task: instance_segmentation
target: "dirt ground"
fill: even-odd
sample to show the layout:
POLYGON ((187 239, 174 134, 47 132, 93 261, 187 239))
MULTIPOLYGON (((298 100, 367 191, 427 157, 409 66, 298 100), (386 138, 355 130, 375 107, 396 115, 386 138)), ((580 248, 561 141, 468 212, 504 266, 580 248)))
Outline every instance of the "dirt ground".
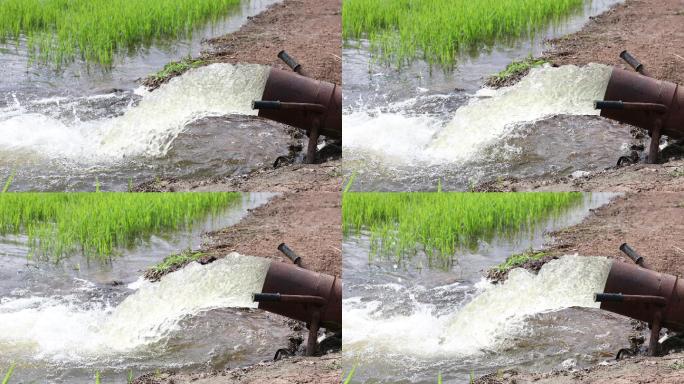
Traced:
MULTIPOLYGON (((276 56, 281 50, 285 50, 298 61, 311 77, 341 85, 342 75, 341 0, 284 0, 252 18, 237 31, 208 40, 209 49, 201 54, 201 59, 209 63, 221 62, 230 63, 252 63, 272 66, 286 70, 291 70, 276 56)), ((216 179, 216 178, 182 181, 164 178, 139 185, 136 189, 148 191, 301 191, 305 190, 322 191, 340 191, 342 183, 341 161, 328 161, 321 164, 310 165, 298 164, 284 166, 276 169, 270 168, 259 169, 245 175, 216 179)))
POLYGON ((624 360, 573 372, 566 371, 531 375, 522 373, 514 370, 490 375, 476 380, 474 384, 525 384, 529 383, 542 384, 577 384, 581 383, 602 384, 678 384, 683 382, 684 374, 684 353, 678 353, 659 358, 640 357, 624 360))
MULTIPOLYGON (((341 225, 341 192, 304 192, 286 192, 275 197, 266 204, 251 210, 248 215, 235 225, 208 234, 201 251, 209 257, 221 258, 233 251, 248 255, 268 258, 281 262, 292 262, 277 250, 278 245, 284 242, 301 257, 303 267, 315 271, 341 277, 342 240, 341 225)), ((140 384, 157 384, 204 383, 208 384, 239 383, 316 383, 327 384, 338 383, 342 377, 341 356, 338 352, 320 357, 305 358, 300 356, 275 362, 262 362, 249 367, 234 368, 223 371, 202 371, 190 374, 166 372, 141 376, 134 382, 140 384)), ((292 321, 293 337, 301 334, 301 325, 292 321)), ((274 346, 274 351, 282 346, 274 346)))
POLYGON ((268 203, 251 211, 249 215, 236 225, 208 234, 210 239, 203 248, 204 252, 219 257, 234 251, 244 254, 269 258, 289 263, 291 261, 277 250, 278 245, 284 242, 302 258, 302 267, 315 271, 341 277, 341 245, 342 241, 341 222, 341 192, 300 192, 298 193, 285 193, 273 199, 268 203))
POLYGON ((249 367, 232 369, 215 372, 207 372, 191 374, 175 375, 163 373, 145 375, 135 380, 133 384, 171 384, 176 383, 211 384, 304 384, 339 383, 341 376, 341 357, 339 352, 321 357, 296 357, 275 362, 268 362, 249 367))
MULTIPOLYGON (((636 57, 640 59, 652 76, 664 80, 684 84, 684 0, 626 0, 625 2, 596 17, 592 18, 583 29, 575 33, 550 41, 551 46, 542 56, 555 65, 583 65, 593 62, 616 66, 625 69, 632 70, 619 56, 620 51, 627 49, 636 57)), ((682 160, 658 166, 640 165, 624 168, 612 168, 592 173, 578 179, 566 178, 510 179, 488 183, 478 186, 477 190, 488 191, 557 191, 572 190, 593 191, 684 190, 684 179, 678 176, 684 164, 682 160)))
POLYGON ((257 191, 282 192, 320 191, 325 192, 341 191, 342 179, 341 170, 342 160, 333 160, 320 164, 293 164, 275 168, 267 168, 255 170, 249 174, 235 177, 198 180, 159 179, 142 184, 136 187, 136 191, 157 192, 199 192, 240 191, 244 192, 257 191))
POLYGON ((342 76, 341 41, 341 0, 284 0, 256 16, 236 32, 209 40, 211 49, 203 54, 202 58, 211 62, 224 62, 233 63, 244 62, 268 65, 283 69, 291 70, 276 56, 281 50, 285 50, 298 61, 311 77, 341 85, 342 76))

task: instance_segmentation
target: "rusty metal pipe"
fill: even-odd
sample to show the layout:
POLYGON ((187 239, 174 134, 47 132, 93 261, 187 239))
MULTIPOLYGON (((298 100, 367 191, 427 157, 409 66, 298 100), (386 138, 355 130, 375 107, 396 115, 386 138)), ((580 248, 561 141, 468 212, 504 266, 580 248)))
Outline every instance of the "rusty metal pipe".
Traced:
POLYGON ((306 103, 323 105, 326 111, 319 116, 303 111, 281 109, 277 110, 267 109, 260 110, 259 116, 308 131, 311 129, 312 119, 317 118, 321 120, 321 134, 331 138, 342 139, 342 89, 337 85, 312 79, 293 73, 274 68, 271 68, 261 100, 277 100, 283 103, 306 103))
POLYGON ((298 74, 277 69, 271 68, 261 100, 274 101, 268 104, 257 104, 268 108, 259 108, 259 116, 271 120, 305 130, 309 138, 309 143, 306 158, 307 163, 315 163, 317 146, 320 134, 335 140, 342 140, 342 89, 337 85, 312 79, 298 74), (276 104, 276 100, 281 104, 276 104))
POLYGON ((258 308, 270 312, 307 323, 309 328, 309 336, 307 344, 307 355, 312 355, 316 352, 318 329, 323 327, 334 332, 342 331, 342 280, 336 277, 307 270, 292 264, 277 262, 272 262, 267 273, 261 293, 255 293, 252 298, 259 303, 258 308))
POLYGON ((302 260, 303 259, 299 256, 291 249, 284 243, 282 243, 278 246, 278 250, 284 254, 296 265, 301 267, 302 260))
POLYGON ((643 64, 635 57, 632 55, 626 50, 625 50, 621 52, 619 56, 626 62, 637 72, 645 76, 649 76, 646 71, 643 64))
POLYGON ((644 268, 646 268, 645 264, 645 260, 639 253, 626 243, 624 243, 618 248, 635 262, 634 263, 644 268))
MULTIPOLYGON (((619 100, 624 104, 624 108, 601 108, 601 116, 641 128, 646 129, 651 137, 651 142, 648 159, 649 164, 657 161, 659 153, 659 145, 661 134, 677 140, 684 139, 684 92, 678 84, 662 81, 618 68, 613 68, 603 100, 612 101, 619 100), (630 107, 628 103, 637 103, 630 107), (664 108, 654 105, 666 106, 664 108)), ((614 107, 618 105, 614 103, 608 103, 603 106, 614 107)))
POLYGON ((614 261, 611 266, 603 292, 595 295, 595 300, 601 302, 600 308, 612 312, 649 323, 651 330, 649 349, 649 354, 654 355, 660 351, 658 341, 661 328, 667 328, 672 331, 679 332, 684 331, 684 284, 680 284, 677 276, 657 272, 632 264, 614 261))

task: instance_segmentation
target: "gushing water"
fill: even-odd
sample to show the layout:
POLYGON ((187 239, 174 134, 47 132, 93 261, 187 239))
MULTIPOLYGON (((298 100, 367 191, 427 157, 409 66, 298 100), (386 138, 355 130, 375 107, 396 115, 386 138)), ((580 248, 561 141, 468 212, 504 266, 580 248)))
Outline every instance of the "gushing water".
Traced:
POLYGON ((498 349, 505 345, 508 338, 523 328, 525 319, 531 315, 573 307, 598 307, 593 301, 593 294, 603 290, 612 262, 605 257, 584 257, 575 255, 548 262, 537 275, 522 269, 512 270, 504 284, 496 285, 486 282, 481 283, 480 292, 464 306, 458 309, 460 303, 454 303, 454 313, 436 316, 433 306, 426 304, 416 304, 409 314, 391 316, 387 317, 377 311, 381 303, 376 301, 362 302, 358 298, 344 299, 344 340, 345 350, 353 354, 368 355, 392 353, 424 357, 465 356, 498 349))
POLYGON ((188 124, 204 117, 234 114, 249 115, 256 114, 251 108, 251 100, 261 99, 268 74, 268 66, 240 64, 214 64, 209 66, 194 69, 179 77, 173 79, 156 91, 144 94, 140 103, 127 109, 121 116, 100 118, 95 120, 81 120, 75 111, 76 118, 68 121, 47 114, 27 110, 18 100, 0 111, 0 152, 23 153, 27 152, 52 159, 67 159, 82 163, 90 163, 94 161, 111 161, 133 156, 164 156, 176 138, 188 124))
POLYGON ((246 308, 256 307, 251 298, 252 293, 261 291, 270 262, 264 259, 232 253, 226 257, 208 265, 192 264, 178 271, 165 276, 157 283, 143 283, 136 291, 114 308, 107 303, 81 303, 74 297, 34 297, 0 301, 0 349, 29 352, 40 358, 60 361, 85 359, 97 356, 125 354, 168 338, 179 326, 179 322, 185 318, 211 309, 231 307, 246 308))
POLYGON ((528 75, 515 85, 497 90, 485 89, 479 91, 469 103, 461 107, 448 119, 418 113, 371 111, 355 111, 344 115, 344 141, 345 151, 363 153, 384 159, 387 163, 410 164, 440 164, 472 160, 486 147, 501 140, 514 132, 517 125, 555 115, 597 115, 599 111, 593 110, 593 101, 604 97, 611 71, 610 67, 598 64, 590 64, 584 67, 570 66, 534 68, 528 75))

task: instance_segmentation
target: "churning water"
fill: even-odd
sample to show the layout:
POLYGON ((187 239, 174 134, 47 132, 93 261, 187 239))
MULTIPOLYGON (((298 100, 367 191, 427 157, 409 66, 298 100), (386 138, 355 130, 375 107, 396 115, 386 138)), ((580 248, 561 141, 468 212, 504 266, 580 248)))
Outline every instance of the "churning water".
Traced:
POLYGON ((604 65, 592 64, 585 67, 570 66, 537 68, 515 85, 497 90, 484 89, 476 93, 469 102, 457 109, 451 118, 444 119, 436 116, 403 112, 387 112, 380 110, 354 112, 344 116, 345 131, 344 136, 345 157, 371 156, 387 162, 429 166, 450 163, 462 163, 476 158, 487 147, 500 142, 509 135, 515 134, 517 125, 556 115, 599 115, 593 107, 593 100, 603 99, 612 68, 604 65))
MULTIPOLYGON (((78 163, 91 163, 99 161, 113 161, 132 156, 164 156, 173 141, 188 124, 205 117, 233 114, 254 115, 251 106, 252 100, 261 98, 268 74, 268 67, 257 65, 214 64, 209 66, 190 70, 185 75, 175 78, 155 92, 145 92, 139 104, 130 106, 121 116, 107 117, 91 120, 81 120, 77 110, 69 121, 50 115, 49 111, 36 111, 35 105, 58 104, 70 101, 57 99, 33 101, 31 111, 18 100, 0 111, 0 151, 21 153, 54 159, 68 159, 78 163)), ((115 97, 114 94, 96 97, 115 97)))
POLYGON ((486 282, 479 283, 479 292, 470 302, 448 314, 436 315, 429 306, 419 305, 411 315, 386 317, 377 311, 380 302, 345 301, 344 344, 351 351, 358 351, 367 345, 376 353, 386 352, 407 354, 427 357, 448 356, 454 358, 498 349, 525 324, 525 318, 535 314, 572 307, 599 307, 593 300, 593 294, 603 291, 611 263, 607 258, 597 257, 566 256, 547 263, 537 275, 521 269, 513 270, 504 284, 496 285, 486 282))
POLYGON ((179 331, 179 322, 186 318, 212 309, 232 307, 245 308, 255 308, 250 295, 261 291, 269 264, 269 260, 232 253, 226 257, 208 265, 196 263, 164 277, 157 283, 143 283, 138 289, 119 304, 114 306, 106 302, 81 302, 70 296, 40 297, 27 297, 15 299, 4 299, 0 304, 0 323, 2 327, 0 334, 0 348, 4 354, 11 350, 15 358, 32 356, 36 359, 56 361, 76 361, 96 358, 103 359, 120 356, 160 342, 171 336, 174 331, 179 331))

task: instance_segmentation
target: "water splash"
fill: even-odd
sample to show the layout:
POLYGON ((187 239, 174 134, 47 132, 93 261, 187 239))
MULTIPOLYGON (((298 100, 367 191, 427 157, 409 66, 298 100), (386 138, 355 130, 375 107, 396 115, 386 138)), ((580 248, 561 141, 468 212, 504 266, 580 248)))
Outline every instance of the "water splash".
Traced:
POLYGON ((602 291, 612 262, 604 257, 565 256, 561 259, 548 262, 537 275, 521 269, 511 271, 505 283, 498 285, 482 282, 479 293, 465 305, 449 314, 436 315, 433 306, 428 304, 417 304, 410 314, 386 317, 377 309, 382 305, 378 301, 362 302, 357 298, 344 299, 344 349, 352 354, 371 355, 388 353, 437 358, 472 355, 485 351, 501 348, 509 337, 524 327, 526 317, 534 314, 558 310, 575 306, 582 307, 598 307, 593 301, 593 293, 602 291))
MULTIPOLYGON (((123 115, 92 120, 80 120, 75 110, 73 119, 61 119, 48 113, 29 111, 17 101, 0 110, 0 151, 19 153, 28 151, 53 159, 66 159, 88 163, 95 161, 110 161, 132 156, 164 156, 176 138, 188 124, 204 117, 233 114, 254 115, 255 111, 251 110, 251 100, 261 99, 268 74, 268 67, 259 65, 237 64, 214 64, 192 70, 170 81, 155 92, 145 93, 139 104, 128 108, 123 115)), ((45 104, 67 101, 50 99, 45 104)), ((34 107, 42 102, 36 101, 34 107)))
POLYGON ((192 264, 163 278, 157 283, 142 283, 137 291, 114 308, 104 302, 80 302, 75 296, 57 297, 34 297, 15 299, 6 299, 0 302, 0 348, 33 353, 38 358, 57 360, 75 360, 113 354, 126 354, 137 349, 163 340, 177 330, 180 320, 210 309, 231 307, 250 308, 256 307, 251 298, 252 293, 261 291, 270 262, 266 259, 231 253, 226 257, 208 265, 192 264))
POLYGON ((530 122, 554 115, 596 115, 600 112, 593 109, 593 101, 603 98, 611 72, 610 66, 590 64, 583 67, 571 65, 556 68, 550 67, 535 68, 517 84, 497 90, 485 89, 480 91, 465 105, 460 107, 446 123, 443 118, 422 114, 399 112, 367 111, 356 111, 344 115, 344 150, 351 154, 362 153, 381 158, 388 163, 415 164, 438 164, 467 161, 477 157, 482 150, 511 134, 520 123, 530 122), (390 145, 386 144, 388 139, 392 141, 390 145))

